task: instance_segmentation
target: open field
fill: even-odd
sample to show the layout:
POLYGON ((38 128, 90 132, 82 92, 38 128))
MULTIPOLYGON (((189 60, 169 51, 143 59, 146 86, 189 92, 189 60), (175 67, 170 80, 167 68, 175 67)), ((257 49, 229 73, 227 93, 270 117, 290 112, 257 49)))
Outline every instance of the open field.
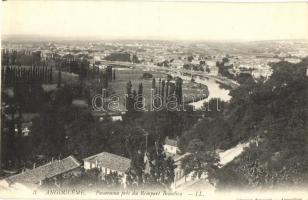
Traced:
MULTIPOLYGON (((143 83, 143 93, 144 97, 146 100, 146 106, 147 108, 150 104, 151 93, 152 83, 152 78, 146 79, 142 78, 142 76, 144 72, 151 73, 156 80, 156 86, 158 86, 158 79, 161 78, 162 80, 166 80, 166 78, 167 74, 151 71, 145 71, 133 69, 125 69, 121 68, 121 70, 116 70, 116 80, 114 81, 109 82, 109 84, 114 93, 120 97, 120 101, 123 102, 125 97, 126 91, 126 85, 129 80, 131 81, 133 89, 137 92, 139 83, 143 83)), ((207 88, 203 85, 201 85, 196 83, 192 83, 189 81, 184 81, 183 84, 183 95, 186 95, 185 101, 187 101, 187 102, 192 100, 191 96, 196 96, 195 100, 199 100, 199 95, 201 90, 207 88)))
MULTIPOLYGON (((61 78, 63 83, 69 84, 73 83, 77 83, 79 79, 79 76, 76 74, 62 71, 61 74, 61 78)), ((53 70, 52 77, 52 81, 55 85, 58 81, 58 70, 53 70)))

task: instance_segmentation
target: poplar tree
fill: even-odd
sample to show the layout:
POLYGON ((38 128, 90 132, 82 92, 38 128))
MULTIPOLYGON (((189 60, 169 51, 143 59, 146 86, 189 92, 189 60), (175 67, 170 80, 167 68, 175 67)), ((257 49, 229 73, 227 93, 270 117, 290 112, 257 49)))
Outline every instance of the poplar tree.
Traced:
MULTIPOLYGON (((139 95, 138 100, 138 102, 142 102, 142 101, 143 99, 143 86, 141 82, 139 85, 138 92, 138 97, 139 95)), ((143 107, 143 103, 142 103, 142 107, 143 107)))
POLYGON ((113 80, 117 79, 116 78, 116 70, 114 68, 113 73, 113 80))
POLYGON ((62 83, 62 77, 61 66, 59 66, 58 71, 58 78, 57 87, 60 88, 62 83))

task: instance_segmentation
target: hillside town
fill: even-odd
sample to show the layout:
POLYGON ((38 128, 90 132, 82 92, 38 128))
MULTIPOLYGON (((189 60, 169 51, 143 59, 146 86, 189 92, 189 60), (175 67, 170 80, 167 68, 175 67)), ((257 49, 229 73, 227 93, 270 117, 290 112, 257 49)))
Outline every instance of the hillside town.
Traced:
MULTIPOLYGON (((204 126, 209 118, 215 118, 222 114, 219 107, 225 107, 232 103, 234 98, 230 93, 239 89, 251 79, 257 84, 271 79, 275 65, 300 65, 307 55, 306 43, 275 41, 263 44, 269 48, 254 55, 254 46, 243 54, 241 48, 228 52, 218 48, 213 50, 210 45, 205 44, 141 41, 129 41, 98 43, 46 42, 33 43, 29 42, 21 43, 5 41, 1 50, 2 70, 2 120, 1 189, 9 191, 29 191, 37 189, 77 187, 94 190, 100 187, 109 188, 145 188, 154 185, 158 188, 163 188, 174 191, 191 190, 199 185, 207 185, 206 191, 214 191, 219 187, 217 171, 221 171, 245 152, 248 147, 262 142, 259 137, 243 136, 244 140, 235 139, 234 144, 231 139, 226 145, 211 146, 196 138, 186 140, 192 130, 198 134, 199 126, 204 126), (182 96, 194 90, 198 91, 206 89, 208 95, 195 102, 182 100, 182 96), (197 161, 199 154, 207 154, 202 159, 212 158, 211 169, 201 169, 189 165, 197 161), (103 106, 115 104, 110 97, 115 94, 121 97, 124 93, 131 95, 118 101, 118 110, 106 109, 98 109, 103 106), (161 101, 149 98, 148 90, 155 95, 160 95, 161 101), (182 107, 187 110, 194 110, 188 112, 168 110, 171 104, 172 109, 182 107), (98 94, 102 95, 103 102, 93 101, 93 97, 98 94), (172 130, 181 120, 185 120, 182 127, 172 130), (138 102, 144 110, 139 111, 134 107, 138 102), (177 97, 174 103, 168 98, 171 94, 177 97), (150 103, 150 111, 145 109, 147 99, 150 103), (198 150, 207 146, 215 150, 198 150), (166 117, 170 118, 163 123, 159 123, 166 117), (216 171, 213 180, 211 172, 216 171), (216 98, 217 106, 212 105, 216 98), (166 106, 161 110, 160 105, 166 106)), ((308 72, 307 67, 303 75, 308 72)), ((244 47, 249 44, 243 43, 244 47)))

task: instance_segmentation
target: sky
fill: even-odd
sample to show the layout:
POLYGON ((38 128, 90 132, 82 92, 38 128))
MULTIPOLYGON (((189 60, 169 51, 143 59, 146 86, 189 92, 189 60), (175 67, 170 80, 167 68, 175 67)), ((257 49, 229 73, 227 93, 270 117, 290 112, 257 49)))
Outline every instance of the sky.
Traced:
POLYGON ((81 37, 85 38, 110 39, 148 39, 203 40, 262 40, 285 39, 308 39, 308 3, 238 3, 180 2, 167 2, 109 1, 49 1, 7 1, 2 4, 2 16, 1 31, 2 35, 36 35, 69 38, 76 38, 81 37))

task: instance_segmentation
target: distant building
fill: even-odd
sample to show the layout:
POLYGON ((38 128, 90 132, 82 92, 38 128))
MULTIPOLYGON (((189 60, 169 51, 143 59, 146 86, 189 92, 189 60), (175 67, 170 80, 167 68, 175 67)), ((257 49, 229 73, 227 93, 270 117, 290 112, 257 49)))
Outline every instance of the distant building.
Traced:
POLYGON ((297 58, 284 58, 285 61, 296 64, 297 63, 301 62, 301 59, 297 58))
POLYGON ((41 58, 43 61, 47 61, 52 59, 52 52, 49 50, 42 50, 41 53, 41 58))
MULTIPOLYGON (((32 124, 33 119, 39 116, 39 114, 37 113, 22 113, 21 116, 21 134, 23 134, 18 136, 25 136, 23 137, 29 136, 32 124)), ((19 134, 18 126, 16 123, 14 129, 16 136, 19 134)), ((19 114, 17 112, 14 116, 15 119, 17 119, 19 118, 19 114)), ((12 118, 12 116, 10 115, 6 115, 7 119, 11 120, 12 118)))
POLYGON ((32 190, 39 187, 45 183, 52 181, 56 184, 57 178, 62 177, 70 173, 74 173, 75 171, 79 170, 81 163, 76 160, 72 155, 64 159, 53 161, 49 163, 30 170, 26 170, 20 173, 6 178, 0 181, 0 188, 7 190, 18 190, 25 191, 32 190))
POLYGON ((126 113, 124 111, 114 112, 99 111, 95 111, 95 110, 91 112, 92 116, 97 119, 101 122, 106 120, 117 121, 121 121, 123 120, 122 115, 126 113))
POLYGON ((113 115, 115 116, 110 116, 112 121, 122 121, 122 116, 120 115, 113 115))
POLYGON ((74 107, 81 108, 88 108, 89 106, 87 102, 87 101, 80 99, 73 99, 72 104, 74 107))
POLYGON ((102 153, 97 154, 84 159, 83 158, 84 164, 84 169, 87 170, 95 168, 100 170, 103 176, 111 173, 113 172, 117 172, 117 174, 121 176, 125 179, 125 172, 130 168, 131 160, 127 158, 110 153, 106 152, 102 152, 102 153))
MULTIPOLYGON (((30 132, 30 127, 32 126, 32 122, 31 121, 29 122, 25 122, 21 123, 21 130, 22 136, 26 137, 29 136, 30 132)), ((18 126, 16 123, 15 128, 15 134, 19 134, 18 126)))
POLYGON ((169 139, 169 137, 166 137, 165 142, 165 144, 163 146, 164 150, 167 155, 172 155, 170 156, 178 154, 180 151, 178 147, 178 139, 169 139))
POLYGON ((232 68, 233 64, 232 62, 226 62, 222 65, 224 65, 224 67, 232 68))

